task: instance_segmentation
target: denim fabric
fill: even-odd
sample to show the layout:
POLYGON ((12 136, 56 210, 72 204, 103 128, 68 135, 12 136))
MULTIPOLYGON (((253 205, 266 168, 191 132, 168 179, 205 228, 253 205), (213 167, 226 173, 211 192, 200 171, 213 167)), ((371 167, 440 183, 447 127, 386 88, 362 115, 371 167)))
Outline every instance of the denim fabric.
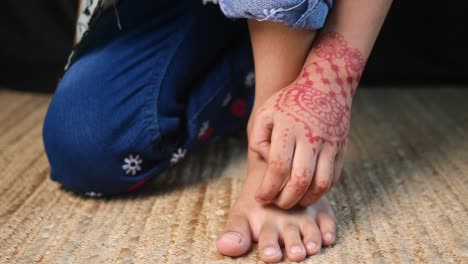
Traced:
POLYGON ((222 11, 227 17, 234 18, 247 18, 256 19, 260 21, 264 21, 266 20, 285 24, 292 28, 314 29, 318 29, 323 26, 328 13, 332 5, 332 0, 276 0, 272 1, 268 0, 218 0, 222 11))
POLYGON ((149 179, 179 161, 211 140, 223 136, 246 123, 253 104, 254 92, 253 63, 248 32, 245 21, 233 21, 224 17, 216 5, 203 5, 201 1, 185 0, 180 1, 162 0, 120 0, 115 10, 111 9, 102 14, 77 52, 75 61, 65 73, 53 98, 47 113, 43 130, 44 144, 51 168, 51 178, 70 190, 92 196, 110 195, 134 190, 141 186, 149 179), (117 24, 116 13, 119 17, 120 28, 117 24))

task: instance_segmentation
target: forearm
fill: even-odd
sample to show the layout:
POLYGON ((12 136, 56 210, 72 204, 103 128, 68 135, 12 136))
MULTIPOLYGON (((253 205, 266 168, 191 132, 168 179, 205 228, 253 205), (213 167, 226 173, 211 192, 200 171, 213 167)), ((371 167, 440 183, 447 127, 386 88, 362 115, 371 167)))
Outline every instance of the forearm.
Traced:
POLYGON ((261 22, 252 19, 248 20, 255 65, 255 71, 256 91, 255 106, 259 105, 273 94, 286 86, 295 80, 303 66, 306 59, 310 51, 316 32, 311 30, 299 30, 291 29, 283 24, 265 21, 261 22))
MULTIPOLYGON (((277 91, 288 85, 298 77, 300 71, 304 66, 320 60, 317 54, 317 48, 310 50, 311 46, 317 47, 332 32, 338 34, 344 41, 348 49, 356 52, 354 59, 359 59, 361 64, 356 71, 346 72, 344 61, 335 63, 342 68, 340 73, 346 82, 349 77, 353 79, 345 91, 336 91, 342 93, 353 94, 359 81, 363 67, 371 51, 392 1, 388 0, 336 0, 334 6, 324 27, 315 42, 316 31, 291 29, 282 24, 270 22, 259 22, 255 20, 249 20, 249 28, 254 56, 256 77, 256 93, 255 108, 277 91)), ((315 71, 314 80, 318 77, 315 71)), ((350 95, 346 100, 350 101, 350 95)), ((332 81, 337 79, 332 77, 332 81)))
POLYGON ((337 0, 328 20, 313 45, 302 71, 295 84, 307 89, 316 90, 315 94, 322 94, 327 95, 326 100, 330 102, 335 102, 349 109, 367 59, 390 6, 392 0, 337 0))
MULTIPOLYGON (((278 91, 293 82, 299 74, 307 58, 316 35, 316 31, 308 30, 294 30, 282 24, 264 21, 249 20, 248 22, 254 58, 255 70, 255 101, 251 117, 257 112, 257 108, 266 100, 278 91)), ((247 128, 247 133, 250 135, 252 124, 252 118, 250 118, 247 128)))
POLYGON ((361 53, 365 61, 370 53, 392 2, 392 0, 335 0, 335 4, 325 25, 320 34, 326 34, 326 32, 333 31, 339 33, 346 41, 350 47, 357 48, 361 53))

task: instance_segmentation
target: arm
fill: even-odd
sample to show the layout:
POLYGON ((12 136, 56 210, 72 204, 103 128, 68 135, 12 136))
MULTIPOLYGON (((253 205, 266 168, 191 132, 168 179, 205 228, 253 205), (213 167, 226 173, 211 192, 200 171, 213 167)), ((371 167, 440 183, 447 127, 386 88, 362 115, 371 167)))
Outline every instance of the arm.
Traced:
POLYGON ((314 44, 299 75, 293 83, 276 93, 263 103, 253 117, 252 132, 249 137, 250 149, 258 153, 269 163, 263 181, 256 194, 257 200, 265 203, 272 202, 283 208, 289 208, 298 203, 303 206, 307 206, 315 202, 337 182, 343 165, 352 99, 366 61, 390 6, 392 0, 337 0, 329 18, 314 44))
POLYGON ((268 21, 262 22, 254 20, 249 20, 248 22, 255 64, 256 97, 254 102, 258 105, 262 103, 269 97, 295 80, 302 68, 309 52, 316 35, 316 30, 296 29, 291 29, 285 25, 268 21))
MULTIPOLYGON (((270 97, 275 93, 293 82, 299 74, 307 58, 316 35, 317 31, 304 29, 292 29, 285 25, 267 21, 261 22, 249 18, 248 23, 254 57, 255 73, 255 99, 253 113, 270 97)), ((252 122, 249 122, 250 129, 252 122)))

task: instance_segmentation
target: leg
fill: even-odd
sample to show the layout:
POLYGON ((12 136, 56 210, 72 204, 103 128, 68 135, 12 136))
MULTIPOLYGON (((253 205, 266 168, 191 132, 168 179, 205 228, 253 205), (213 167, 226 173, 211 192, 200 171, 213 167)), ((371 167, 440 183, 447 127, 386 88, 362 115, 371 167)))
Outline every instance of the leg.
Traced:
POLYGON ((254 91, 239 87, 241 83, 233 81, 243 77, 252 63, 248 54, 250 48, 245 23, 233 22, 223 17, 216 6, 204 6, 198 1, 175 1, 122 0, 117 7, 122 26, 122 32, 116 27, 114 13, 109 11, 97 22, 95 30, 89 33, 87 46, 80 51, 79 58, 66 72, 50 105, 44 125, 44 143, 51 167, 51 178, 61 183, 67 188, 79 193, 102 194, 115 194, 134 190, 150 178, 177 161, 189 151, 199 147, 211 137, 223 135, 246 120, 247 116, 238 111, 232 121, 224 126, 206 131, 200 131, 200 125, 208 120, 227 119, 225 115, 232 117, 231 106, 219 111, 224 102, 231 105, 243 98, 240 107, 243 112, 248 112, 253 100, 248 98, 254 91), (229 91, 231 100, 224 100, 229 91))
MULTIPOLYGON (((267 164, 254 151, 249 151, 247 179, 241 192, 231 211, 223 233, 219 239, 217 244, 219 251, 225 255, 236 256, 244 254, 250 246, 252 238, 259 243, 259 253, 262 259, 267 262, 277 262, 283 257, 279 245, 284 244, 288 259, 295 261, 301 261, 307 255, 316 254, 322 245, 327 246, 333 243, 335 236, 335 224, 334 215, 328 202, 325 198, 307 208, 296 208, 286 211, 270 205, 263 206, 256 202, 254 198, 255 192, 261 182, 267 164)), ((259 105, 270 96, 290 83, 298 76, 315 36, 315 32, 303 30, 292 30, 281 25, 276 24, 251 21, 250 28, 255 61, 256 79, 256 89, 255 106, 259 105)), ((253 116, 258 109, 254 107, 253 116)))

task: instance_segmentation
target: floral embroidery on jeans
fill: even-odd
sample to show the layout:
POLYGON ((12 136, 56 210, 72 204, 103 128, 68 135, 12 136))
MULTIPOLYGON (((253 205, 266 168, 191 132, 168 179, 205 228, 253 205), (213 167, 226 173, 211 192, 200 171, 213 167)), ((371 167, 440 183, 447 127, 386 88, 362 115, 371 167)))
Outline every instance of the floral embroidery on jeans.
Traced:
POLYGON ((102 193, 96 192, 86 192, 85 195, 89 197, 101 197, 102 195, 102 193))
POLYGON ((205 121, 202 125, 200 129, 199 130, 198 134, 199 138, 201 141, 205 141, 210 138, 213 133, 213 128, 209 126, 209 121, 205 121))
POLYGON ((263 16, 256 20, 260 21, 263 21, 268 20, 276 22, 282 22, 283 14, 279 12, 284 12, 292 10, 302 5, 306 0, 303 0, 298 4, 292 7, 284 9, 282 7, 278 8, 266 9, 263 10, 263 16))
POLYGON ((172 165, 176 164, 177 163, 182 159, 184 158, 187 152, 187 149, 178 148, 178 149, 174 154, 173 152, 172 157, 170 161, 172 165))
POLYGON ((209 3, 218 4, 218 0, 202 0, 204 6, 205 5, 209 3))
POLYGON ((223 100, 222 106, 225 107, 228 105, 232 98, 232 96, 230 92, 228 93, 227 94, 223 100))
POLYGON ((140 164, 144 163, 143 162, 143 160, 138 156, 140 155, 133 156, 133 154, 130 154, 129 157, 125 158, 124 160, 125 164, 122 167, 126 174, 130 174, 134 175, 139 171, 141 170, 140 164))
POLYGON ((251 71, 247 73, 244 80, 244 85, 248 88, 252 88, 254 86, 255 82, 255 75, 253 71, 251 71))

